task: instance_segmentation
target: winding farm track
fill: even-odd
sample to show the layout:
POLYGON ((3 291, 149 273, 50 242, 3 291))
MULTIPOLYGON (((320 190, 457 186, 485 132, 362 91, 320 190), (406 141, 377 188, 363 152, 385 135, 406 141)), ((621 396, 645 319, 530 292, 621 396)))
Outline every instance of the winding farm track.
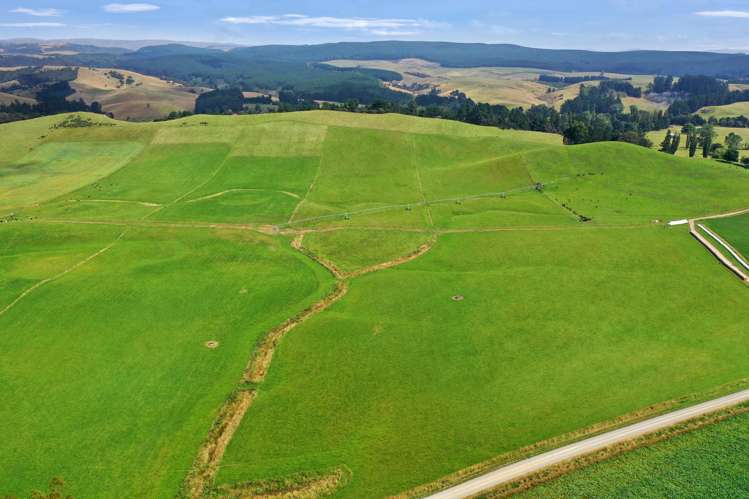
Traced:
POLYGON ((514 482, 524 477, 543 470, 549 467, 587 455, 613 445, 664 429, 699 417, 749 401, 749 389, 732 394, 652 418, 589 438, 497 469, 429 496, 432 499, 459 499, 471 497, 501 485, 514 482))

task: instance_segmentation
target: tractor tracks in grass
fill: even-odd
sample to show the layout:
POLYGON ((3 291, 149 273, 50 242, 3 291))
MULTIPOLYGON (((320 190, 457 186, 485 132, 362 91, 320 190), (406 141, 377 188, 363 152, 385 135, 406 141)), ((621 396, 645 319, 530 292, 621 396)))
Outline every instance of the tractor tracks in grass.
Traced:
MULTIPOLYGON (((436 235, 411 253, 392 260, 369 266, 353 272, 343 272, 332 262, 312 252, 303 246, 304 233, 300 233, 292 240, 291 247, 327 269, 335 279, 335 286, 326 296, 265 334, 255 349, 244 371, 239 388, 230 396, 221 409, 207 437, 199 449, 191 470, 184 480, 180 495, 185 498, 198 499, 205 497, 213 489, 215 478, 228 445, 255 398, 259 385, 265 380, 276 349, 285 336, 295 328, 339 301, 348 293, 350 280, 363 275, 390 268, 415 260, 429 251, 437 241, 436 235)), ((296 490, 294 497, 301 497, 302 491, 296 490)), ((311 486, 319 488, 320 484, 314 481, 311 486)))
POLYGON ((112 242, 68 268, 51 277, 42 280, 36 283, 24 291, 17 297, 0 311, 0 317, 1 317, 15 306, 27 296, 37 289, 49 283, 59 279, 83 266, 109 250, 119 241, 123 238, 127 231, 126 229, 112 242))

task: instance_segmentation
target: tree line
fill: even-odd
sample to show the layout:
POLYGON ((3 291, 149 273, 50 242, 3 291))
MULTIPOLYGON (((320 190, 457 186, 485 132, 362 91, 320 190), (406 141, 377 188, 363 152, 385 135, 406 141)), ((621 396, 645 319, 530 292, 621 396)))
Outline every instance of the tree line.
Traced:
POLYGON ((33 104, 16 101, 0 106, 0 123, 2 123, 34 118, 49 115, 71 112, 85 112, 102 113, 101 104, 95 101, 89 105, 81 99, 73 100, 68 99, 74 92, 67 81, 59 81, 42 87, 35 95, 37 103, 33 104))

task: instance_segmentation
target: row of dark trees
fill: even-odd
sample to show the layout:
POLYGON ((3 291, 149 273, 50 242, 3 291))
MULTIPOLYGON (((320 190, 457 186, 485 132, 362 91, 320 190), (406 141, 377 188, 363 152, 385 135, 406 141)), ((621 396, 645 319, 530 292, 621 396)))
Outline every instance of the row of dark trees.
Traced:
POLYGON ((61 81, 45 86, 36 93, 36 104, 30 104, 17 101, 4 105, 0 105, 0 123, 33 118, 48 115, 70 112, 85 112, 102 113, 101 105, 97 102, 86 104, 82 99, 72 100, 66 99, 74 92, 67 81, 61 81))

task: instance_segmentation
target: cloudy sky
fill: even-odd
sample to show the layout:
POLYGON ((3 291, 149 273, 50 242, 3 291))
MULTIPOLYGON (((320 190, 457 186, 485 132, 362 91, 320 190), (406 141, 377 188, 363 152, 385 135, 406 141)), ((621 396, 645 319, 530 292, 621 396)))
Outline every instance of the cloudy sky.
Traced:
POLYGON ((382 40, 388 39, 510 43, 539 47, 604 50, 655 49, 684 50, 749 51, 749 0, 577 0, 573 2, 554 0, 465 0, 448 2, 431 0, 302 0, 147 0, 137 3, 110 3, 93 0, 0 0, 0 37, 146 39, 183 40, 250 44, 382 40))

